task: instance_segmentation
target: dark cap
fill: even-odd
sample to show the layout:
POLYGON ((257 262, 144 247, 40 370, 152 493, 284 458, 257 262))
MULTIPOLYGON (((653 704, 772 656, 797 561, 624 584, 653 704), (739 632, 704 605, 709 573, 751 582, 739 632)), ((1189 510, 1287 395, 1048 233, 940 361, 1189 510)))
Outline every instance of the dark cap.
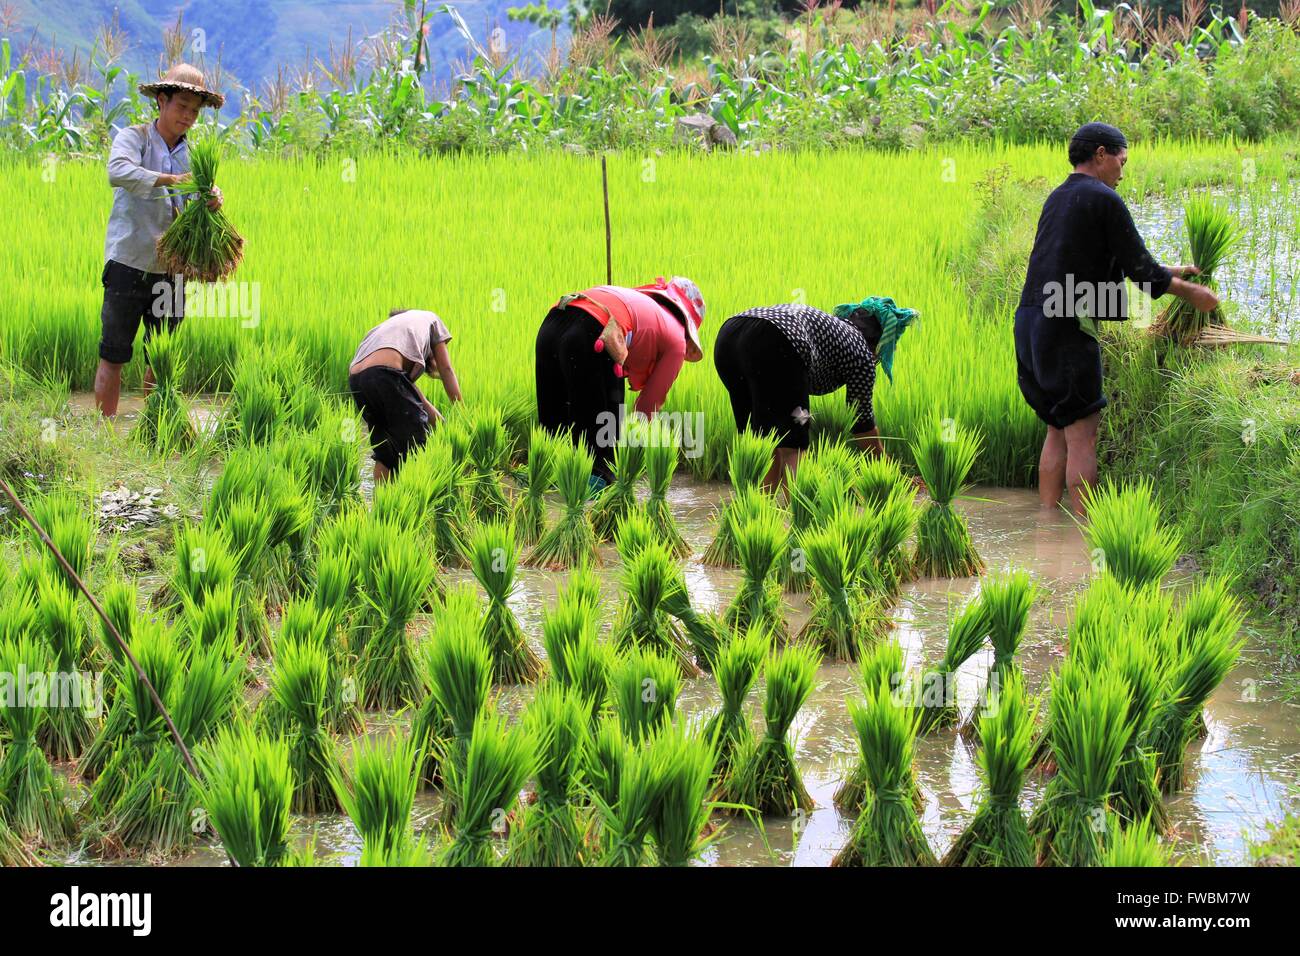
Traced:
POLYGON ((1072 136, 1072 142, 1076 141, 1097 144, 1117 148, 1127 148, 1128 144, 1124 134, 1116 127, 1102 122, 1091 122, 1080 127, 1072 136))

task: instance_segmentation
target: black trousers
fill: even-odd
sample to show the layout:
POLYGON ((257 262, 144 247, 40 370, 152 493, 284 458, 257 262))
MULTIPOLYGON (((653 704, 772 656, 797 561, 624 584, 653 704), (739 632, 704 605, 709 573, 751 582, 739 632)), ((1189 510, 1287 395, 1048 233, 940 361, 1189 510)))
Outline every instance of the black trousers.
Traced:
POLYGON ((729 395, 737 431, 749 428, 755 432, 778 435, 778 448, 807 449, 811 441, 807 419, 796 415, 797 410, 811 407, 806 363, 778 326, 762 317, 742 314, 727 319, 720 328, 714 346, 715 369, 729 395))
POLYGON ((601 324, 583 309, 571 308, 551 310, 541 324, 536 341, 536 386, 539 423, 552 434, 571 428, 576 439, 579 435, 595 458, 593 472, 608 481, 613 480, 610 465, 613 453, 613 441, 621 429, 620 411, 624 398, 624 382, 614 372, 614 364, 607 353, 593 350, 603 330, 601 324))

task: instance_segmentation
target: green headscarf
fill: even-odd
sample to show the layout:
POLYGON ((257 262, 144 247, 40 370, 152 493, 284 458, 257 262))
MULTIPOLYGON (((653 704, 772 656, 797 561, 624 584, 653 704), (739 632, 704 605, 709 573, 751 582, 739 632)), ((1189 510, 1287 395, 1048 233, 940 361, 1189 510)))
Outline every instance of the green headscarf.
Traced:
POLYGON ((843 320, 847 320, 855 311, 862 310, 875 317, 880 324, 882 332, 878 347, 879 361, 892 384, 892 362, 896 345, 902 334, 911 323, 918 318, 918 314, 914 309, 899 308, 891 297, 869 297, 858 303, 853 303, 838 305, 834 308, 834 315, 843 320))

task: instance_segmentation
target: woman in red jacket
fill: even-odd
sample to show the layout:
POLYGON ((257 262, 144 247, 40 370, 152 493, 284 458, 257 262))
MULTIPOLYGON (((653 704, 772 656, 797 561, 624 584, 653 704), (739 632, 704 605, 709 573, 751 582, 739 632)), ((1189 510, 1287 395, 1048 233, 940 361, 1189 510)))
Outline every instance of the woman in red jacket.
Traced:
POLYGON ((547 431, 556 432, 569 428, 582 437, 595 459, 593 471, 597 487, 612 480, 610 466, 613 450, 611 442, 599 439, 600 433, 619 434, 607 427, 618 422, 624 399, 623 378, 627 378, 632 390, 639 393, 634 409, 650 418, 660 409, 684 361, 701 361, 703 354, 698 335, 706 307, 698 288, 690 279, 678 276, 666 282, 661 276, 655 282, 634 288, 603 285, 562 296, 542 322, 536 341, 536 378, 539 422, 547 431))

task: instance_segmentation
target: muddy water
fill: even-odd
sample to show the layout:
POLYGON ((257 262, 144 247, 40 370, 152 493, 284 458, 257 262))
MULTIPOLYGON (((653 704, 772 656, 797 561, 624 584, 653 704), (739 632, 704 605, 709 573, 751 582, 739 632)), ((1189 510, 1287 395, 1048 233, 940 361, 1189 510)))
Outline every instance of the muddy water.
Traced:
MULTIPOLYGON (((1300 766, 1300 730, 1297 709, 1280 701, 1253 637, 1240 663, 1206 706, 1209 736, 1194 743, 1189 758, 1189 789, 1172 800, 1175 851, 1188 863, 1228 865, 1246 862, 1246 838, 1300 805, 1294 786, 1300 766)), ((818 684, 795 724, 797 761, 817 808, 796 826, 793 820, 768 818, 762 828, 744 819, 729 819, 720 838, 705 852, 704 865, 826 865, 847 839, 852 820, 836 811, 831 798, 842 773, 857 752, 844 700, 858 693, 851 666, 829 664, 821 669, 818 684)), ((1032 689, 1041 688, 1064 654, 1063 634, 1073 600, 1091 572, 1078 528, 1063 514, 1041 514, 1033 491, 976 488, 962 503, 977 547, 991 569, 1026 567, 1043 589, 1019 656, 1032 689)), ((936 853, 941 855, 971 816, 979 791, 974 751, 953 731, 933 733, 917 742, 916 769, 925 800, 921 821, 936 853)), ((896 610, 897 634, 911 669, 938 661, 944 652, 947 614, 972 595, 977 579, 927 580, 910 584, 896 610)), ((669 497, 697 557, 713 535, 711 516, 724 486, 678 481, 669 497)), ((332 816, 296 820, 295 835, 301 842, 314 837, 317 860, 323 864, 356 864, 361 840, 346 817, 332 816)), ((523 569, 512 603, 528 634, 539 635, 543 609, 552 605, 564 575, 523 569)), ((687 562, 687 579, 698 607, 719 611, 737 590, 737 572, 705 568, 693 559, 687 562)), ((719 702, 711 677, 687 682, 678 710, 692 719, 706 717, 719 702)), ((964 711, 973 707, 992 656, 987 651, 967 663, 959 674, 958 699, 964 711)), ((414 813, 416 832, 436 833, 438 796, 421 792, 414 813)), ((618 600, 617 563, 612 549, 605 548, 604 596, 612 610, 618 600)), ((371 715, 366 733, 376 735, 407 724, 406 714, 371 715)), ((180 862, 195 865, 223 863, 219 849, 201 848, 180 862)), ((511 689, 503 694, 502 709, 513 713, 527 701, 527 689, 511 689)), ((804 597, 789 598, 791 624, 797 626, 807 617, 804 597)), ((1027 809, 1041 792, 1041 781, 1031 775, 1025 794, 1027 809)), ((749 700, 752 722, 761 726, 758 692, 749 700)), ((469 580, 467 572, 454 572, 449 580, 469 580)))
MULTIPOLYGON (((190 421, 197 435, 203 436, 215 434, 221 422, 224 406, 224 401, 208 396, 186 396, 190 421)), ((118 413, 114 423, 117 430, 123 432, 130 431, 138 421, 143 411, 145 399, 141 392, 124 392, 119 400, 118 413)), ((98 411, 93 392, 74 392, 68 396, 68 405, 77 415, 92 415, 98 411)))

